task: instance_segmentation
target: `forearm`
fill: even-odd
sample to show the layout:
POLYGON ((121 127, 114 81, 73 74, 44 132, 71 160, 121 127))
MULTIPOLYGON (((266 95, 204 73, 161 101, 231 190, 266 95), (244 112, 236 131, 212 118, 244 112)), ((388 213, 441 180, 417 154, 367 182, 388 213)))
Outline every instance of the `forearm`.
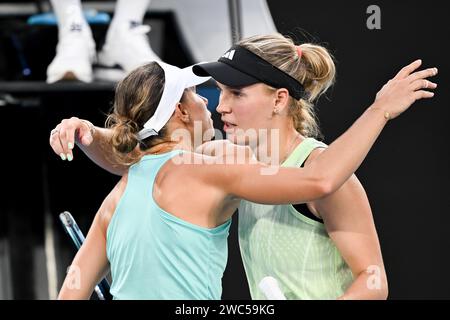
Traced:
POLYGON ((112 151, 111 144, 109 143, 112 133, 111 129, 107 129, 98 127, 95 127, 93 134, 93 139, 92 143, 87 146, 82 144, 77 141, 76 143, 81 150, 85 153, 87 157, 93 161, 96 164, 107 171, 117 175, 123 175, 127 168, 127 167, 113 162, 111 155, 112 151))
POLYGON ((67 274, 57 298, 59 300, 87 300, 91 297, 93 290, 93 286, 88 284, 89 281, 82 279, 82 273, 80 268, 77 265, 73 264, 69 267, 67 274))
POLYGON ((326 186, 329 194, 336 191, 358 168, 368 153, 387 122, 381 106, 372 105, 350 128, 335 141, 312 162, 310 168, 315 175, 320 175, 326 186))

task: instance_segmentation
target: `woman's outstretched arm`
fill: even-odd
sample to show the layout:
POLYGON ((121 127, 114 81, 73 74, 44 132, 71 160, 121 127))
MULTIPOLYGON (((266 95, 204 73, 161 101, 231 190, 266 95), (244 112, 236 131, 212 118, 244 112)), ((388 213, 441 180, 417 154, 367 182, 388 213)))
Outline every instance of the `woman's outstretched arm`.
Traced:
POLYGON ((374 102, 352 126, 315 159, 313 163, 304 169, 288 168, 279 168, 271 175, 269 168, 261 164, 229 165, 219 169, 213 176, 215 180, 214 183, 219 183, 229 193, 250 201, 269 204, 284 203, 297 203, 308 202, 329 195, 341 187, 359 167, 389 119, 395 118, 407 109, 417 100, 433 97, 433 93, 421 89, 434 89, 437 85, 425 79, 437 74, 437 69, 433 68, 417 72, 413 72, 421 65, 421 61, 417 61, 404 68, 380 90, 374 102))
POLYGON ((333 191, 337 190, 350 176, 360 165, 389 119, 394 119, 410 107, 415 101, 426 98, 432 98, 435 94, 422 89, 434 89, 438 86, 425 78, 437 75, 437 68, 432 68, 421 71, 415 72, 422 64, 422 60, 418 60, 404 68, 379 91, 374 102, 352 126, 316 158, 312 167, 323 175, 323 179, 329 183, 328 190, 333 191))

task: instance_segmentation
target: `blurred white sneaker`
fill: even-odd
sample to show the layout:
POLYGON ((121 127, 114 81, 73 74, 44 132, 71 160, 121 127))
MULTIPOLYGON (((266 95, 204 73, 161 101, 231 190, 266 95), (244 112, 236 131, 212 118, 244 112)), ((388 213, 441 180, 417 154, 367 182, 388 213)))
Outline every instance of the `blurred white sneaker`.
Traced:
POLYGON ((47 69, 47 83, 53 83, 62 80, 77 80, 85 82, 91 82, 93 77, 92 72, 92 64, 95 58, 95 43, 93 39, 91 31, 88 26, 86 26, 81 23, 72 22, 67 28, 67 30, 60 30, 58 43, 56 49, 56 55, 47 69))
POLYGON ((125 24, 119 26, 115 26, 112 30, 108 32, 105 43, 101 51, 98 55, 98 65, 95 69, 95 78, 105 80, 117 81, 121 79, 128 73, 140 65, 154 61, 161 61, 160 57, 151 49, 147 34, 150 30, 150 26, 133 23, 131 25, 125 24))

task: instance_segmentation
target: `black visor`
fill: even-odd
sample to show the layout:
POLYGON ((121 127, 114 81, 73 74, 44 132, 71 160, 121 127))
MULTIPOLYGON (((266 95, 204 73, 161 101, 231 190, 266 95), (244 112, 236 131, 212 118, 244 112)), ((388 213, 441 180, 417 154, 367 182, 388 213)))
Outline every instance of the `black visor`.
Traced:
POLYGON ((286 88, 291 96, 298 100, 304 96, 304 89, 301 83, 294 78, 287 74, 250 51, 240 46, 234 46, 229 50, 216 62, 198 64, 193 67, 193 72, 199 76, 210 76, 220 83, 230 87, 239 87, 246 86, 261 82, 278 89, 279 88, 286 88))

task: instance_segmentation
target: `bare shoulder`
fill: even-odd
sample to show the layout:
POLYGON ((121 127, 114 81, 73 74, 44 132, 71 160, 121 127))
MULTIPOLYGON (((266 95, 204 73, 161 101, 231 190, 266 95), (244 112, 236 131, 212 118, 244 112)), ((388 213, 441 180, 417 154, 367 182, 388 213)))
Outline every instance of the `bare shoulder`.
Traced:
POLYGON ((98 212, 99 220, 102 229, 105 235, 110 222, 113 215, 116 209, 117 205, 121 198, 126 188, 128 177, 128 170, 127 170, 112 190, 104 200, 98 212))
MULTIPOLYGON (((325 151, 326 148, 322 147, 320 147, 313 150, 305 162, 305 166, 307 166, 313 162, 321 153, 325 151)), ((347 187, 349 185, 360 184, 360 183, 355 174, 352 174, 352 175, 343 186, 343 187, 347 187)))
POLYGON ((308 157, 305 162, 305 166, 307 166, 313 162, 325 149, 326 148, 321 147, 313 150, 308 157))
MULTIPOLYGON (((319 199, 308 204, 308 206, 315 215, 319 217, 325 213, 324 208, 330 208, 340 206, 344 203, 351 202, 351 198, 357 195, 363 197, 365 194, 364 188, 355 174, 352 174, 350 178, 337 190, 333 193, 325 197, 319 199)), ((317 148, 311 152, 304 165, 307 166, 313 162, 326 148, 317 148)))

